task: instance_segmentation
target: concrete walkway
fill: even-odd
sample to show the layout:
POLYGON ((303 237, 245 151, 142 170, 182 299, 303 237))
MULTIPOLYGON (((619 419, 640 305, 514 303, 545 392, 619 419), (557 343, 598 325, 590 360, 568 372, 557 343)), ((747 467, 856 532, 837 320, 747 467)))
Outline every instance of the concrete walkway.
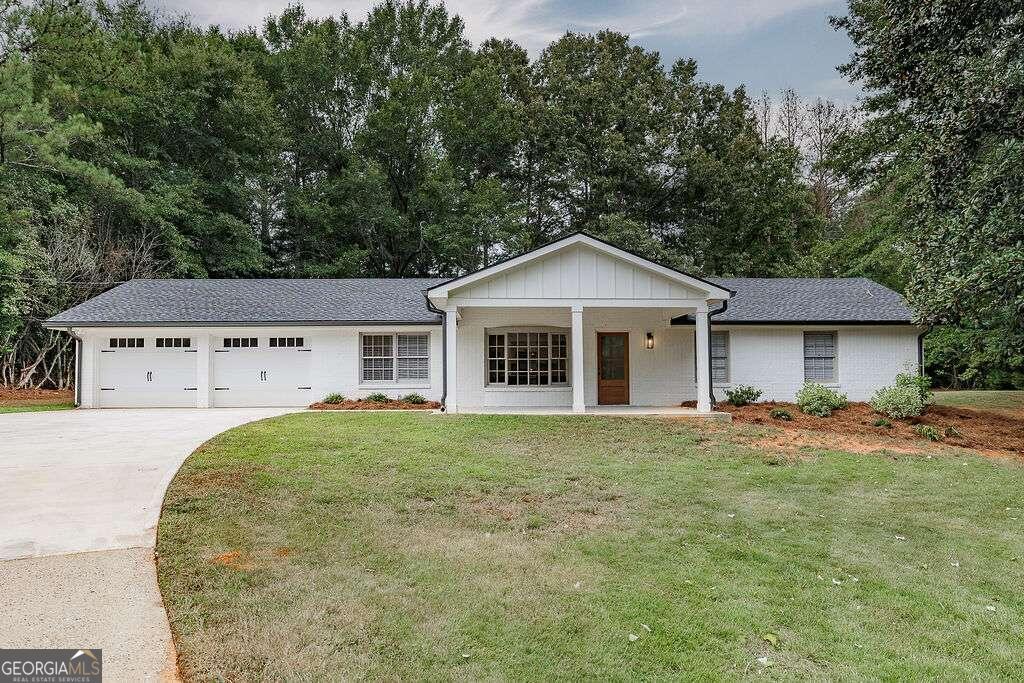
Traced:
POLYGON ((105 681, 173 680, 176 676, 173 646, 156 581, 153 551, 157 522, 165 489, 185 458, 208 438, 242 423, 295 411, 291 409, 260 408, 256 409, 172 409, 32 412, 0 415, 0 648, 32 647, 103 648, 105 681))

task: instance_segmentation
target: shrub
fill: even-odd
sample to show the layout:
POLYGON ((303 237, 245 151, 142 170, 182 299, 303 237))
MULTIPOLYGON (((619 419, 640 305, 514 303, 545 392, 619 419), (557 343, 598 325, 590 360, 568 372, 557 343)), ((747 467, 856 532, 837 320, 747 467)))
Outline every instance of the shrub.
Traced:
POLYGON ((340 404, 344 402, 345 398, 342 394, 338 393, 331 393, 323 398, 322 402, 326 404, 340 404))
POLYGON ((811 382, 806 382, 796 395, 796 402, 802 412, 820 417, 830 416, 834 410, 845 408, 848 402, 846 395, 819 384, 811 382))
POLYGON ((776 408, 771 410, 769 414, 771 418, 786 421, 792 421, 792 416, 786 409, 776 408))
POLYGON ((869 403, 875 411, 896 419, 920 416, 926 407, 933 399, 929 386, 929 378, 909 373, 900 373, 896 377, 893 385, 879 389, 873 396, 869 403))
POLYGON ((391 402, 391 398, 384 394, 379 392, 370 394, 364 399, 368 402, 379 403, 386 403, 391 402))
POLYGON ((756 402, 762 396, 762 391, 748 385, 738 385, 734 388, 725 391, 728 402, 735 406, 740 407, 756 402))
POLYGON ((426 398, 419 394, 415 393, 411 393, 399 399, 403 402, 410 404, 418 405, 426 403, 426 398))
POLYGON ((874 421, 873 426, 878 427, 891 428, 892 426, 891 421, 885 418, 879 418, 874 421))
POLYGON ((913 427, 914 431, 921 436, 933 441, 941 441, 942 436, 934 426, 920 424, 913 427))

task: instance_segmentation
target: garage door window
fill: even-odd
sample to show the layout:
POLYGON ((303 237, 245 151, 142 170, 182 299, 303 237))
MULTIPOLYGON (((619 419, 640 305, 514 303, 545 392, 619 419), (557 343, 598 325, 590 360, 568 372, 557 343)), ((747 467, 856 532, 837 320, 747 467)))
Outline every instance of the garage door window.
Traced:
POLYGON ((223 344, 224 348, 258 348, 258 338, 238 337, 233 338, 223 338, 223 344))
POLYGON ((109 348, 145 348, 144 338, 109 338, 109 348))
POLYGON ((269 346, 272 348, 295 348, 304 346, 304 337, 271 337, 269 340, 269 346))
POLYGON ((361 382, 409 382, 424 383, 429 381, 429 334, 368 334, 361 337, 361 382))
POLYGON ((156 338, 155 345, 158 348, 191 348, 191 338, 156 338))

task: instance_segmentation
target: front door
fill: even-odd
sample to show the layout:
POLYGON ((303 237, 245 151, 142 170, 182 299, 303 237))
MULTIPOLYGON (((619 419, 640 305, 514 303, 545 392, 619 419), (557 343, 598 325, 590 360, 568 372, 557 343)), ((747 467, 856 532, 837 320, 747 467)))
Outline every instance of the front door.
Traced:
POLYGON ((628 333, 598 333, 598 405, 625 405, 629 403, 629 378, 628 333))

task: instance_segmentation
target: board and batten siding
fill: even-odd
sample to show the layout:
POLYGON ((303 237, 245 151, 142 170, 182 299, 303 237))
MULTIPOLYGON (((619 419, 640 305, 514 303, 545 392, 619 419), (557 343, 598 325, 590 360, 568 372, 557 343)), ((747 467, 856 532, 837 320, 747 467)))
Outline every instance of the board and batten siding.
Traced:
POLYGON ((806 331, 828 331, 836 333, 837 381, 827 384, 846 394, 851 401, 867 401, 877 389, 892 383, 896 374, 902 372, 917 372, 918 354, 917 340, 920 330, 912 326, 766 326, 712 325, 712 331, 729 331, 729 384, 714 384, 715 400, 725 400, 725 388, 742 384, 753 386, 763 391, 761 400, 792 401, 804 382, 803 336, 806 331))
POLYGON ((499 301, 503 299, 578 299, 585 304, 587 299, 703 299, 705 295, 670 279, 639 266, 583 245, 577 245, 455 290, 452 294, 453 299, 484 300, 499 301))

